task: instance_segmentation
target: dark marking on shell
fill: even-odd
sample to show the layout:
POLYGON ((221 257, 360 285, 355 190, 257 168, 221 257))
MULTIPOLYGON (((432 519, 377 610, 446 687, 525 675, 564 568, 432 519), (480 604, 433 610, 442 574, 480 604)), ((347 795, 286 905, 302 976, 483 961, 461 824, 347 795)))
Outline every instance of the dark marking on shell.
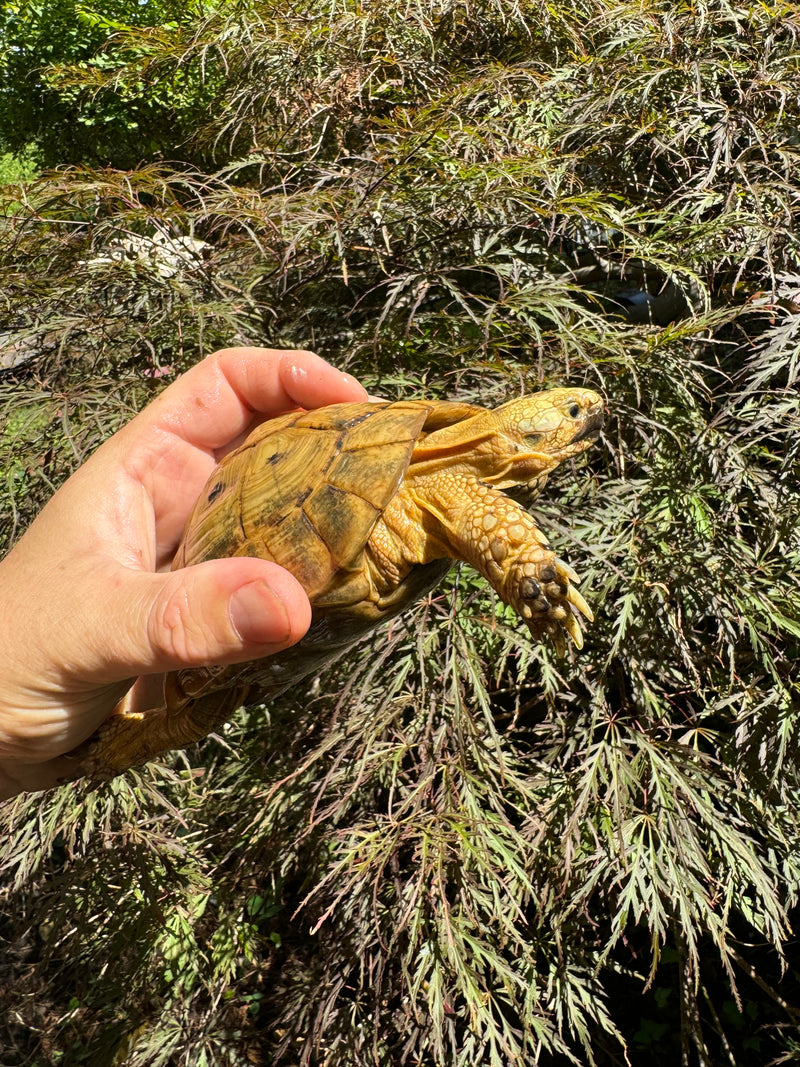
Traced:
POLYGON ((373 409, 364 412, 350 419, 346 424, 346 428, 349 429, 358 425, 374 415, 377 412, 373 409))
POLYGON ((222 482, 218 482, 211 490, 208 495, 207 499, 208 503, 212 503, 220 494, 223 490, 224 486, 222 482))
POLYGON ((319 473, 322 478, 326 475, 333 465, 337 462, 342 451, 347 437, 347 429, 343 429, 337 435, 333 447, 329 449, 328 453, 323 462, 319 463, 319 473))

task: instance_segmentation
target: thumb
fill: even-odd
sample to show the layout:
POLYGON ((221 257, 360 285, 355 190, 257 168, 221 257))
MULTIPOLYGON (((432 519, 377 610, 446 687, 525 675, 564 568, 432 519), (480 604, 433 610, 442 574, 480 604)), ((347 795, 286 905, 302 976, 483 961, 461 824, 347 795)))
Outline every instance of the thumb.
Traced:
POLYGON ((248 557, 208 561, 165 574, 141 574, 135 582, 125 582, 119 630, 128 653, 117 645, 113 659, 122 676, 156 673, 188 667, 241 662, 270 655, 297 642, 307 630, 312 616, 309 601, 299 582, 287 571, 273 563, 248 557))

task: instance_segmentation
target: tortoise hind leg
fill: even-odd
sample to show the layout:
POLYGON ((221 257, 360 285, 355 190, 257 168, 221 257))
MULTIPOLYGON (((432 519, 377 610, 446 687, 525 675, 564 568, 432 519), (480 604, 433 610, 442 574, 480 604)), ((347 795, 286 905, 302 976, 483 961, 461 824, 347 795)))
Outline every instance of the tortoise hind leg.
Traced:
POLYGON ((106 781, 129 769, 153 760, 174 749, 182 748, 199 740, 231 718, 247 696, 239 689, 214 691, 202 697, 188 700, 176 710, 164 706, 141 713, 132 713, 124 710, 124 700, 88 740, 67 755, 74 763, 74 771, 65 780, 87 777, 95 781, 106 781))

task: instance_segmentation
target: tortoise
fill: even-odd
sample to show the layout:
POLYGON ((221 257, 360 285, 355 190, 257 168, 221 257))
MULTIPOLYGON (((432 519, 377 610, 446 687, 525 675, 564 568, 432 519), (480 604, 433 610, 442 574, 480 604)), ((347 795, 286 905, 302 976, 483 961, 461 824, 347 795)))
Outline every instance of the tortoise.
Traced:
POLYGON ((591 621, 593 613, 575 586, 579 576, 554 555, 526 507, 561 461, 584 451, 598 436, 604 423, 604 400, 585 388, 557 388, 516 398, 493 410, 469 404, 436 400, 344 403, 308 411, 296 411, 260 424, 240 447, 226 456, 214 471, 189 518, 172 566, 178 568, 213 558, 244 555, 271 559, 291 571, 304 587, 313 606, 310 630, 298 644, 270 657, 241 664, 180 670, 166 676, 163 706, 142 714, 128 714, 123 700, 90 740, 74 751, 76 773, 102 780, 197 740, 223 724, 243 704, 270 699, 308 675, 315 674, 385 620, 403 611, 439 584, 454 560, 465 561, 481 573, 504 602, 516 610, 537 640, 548 634, 563 653, 565 632, 580 650, 583 642, 578 612, 591 621))

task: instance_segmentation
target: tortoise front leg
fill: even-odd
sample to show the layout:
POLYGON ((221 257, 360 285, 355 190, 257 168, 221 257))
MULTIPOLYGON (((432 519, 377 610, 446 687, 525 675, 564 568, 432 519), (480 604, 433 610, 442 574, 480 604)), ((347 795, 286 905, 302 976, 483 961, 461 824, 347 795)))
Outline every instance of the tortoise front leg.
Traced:
POLYGON ((564 629, 579 649, 584 642, 576 611, 592 621, 592 611, 574 585, 580 579, 573 569, 555 556, 529 512, 499 490, 478 480, 448 478, 435 485, 409 485, 393 500, 369 542, 380 555, 384 567, 399 543, 407 559, 410 550, 417 558, 408 562, 425 563, 448 556, 469 563, 487 580, 501 598, 521 616, 536 640, 548 633, 561 653, 564 629))
MULTIPOLYGON (((546 633, 552 637, 559 653, 563 654, 563 629, 567 632, 579 650, 583 645, 582 629, 573 608, 592 622, 593 613, 573 583, 579 582, 579 577, 569 565, 557 558, 529 513, 513 501, 491 487, 481 486, 480 501, 482 506, 464 515, 468 538, 459 537, 466 558, 489 582, 504 602, 510 605, 523 618, 534 638, 539 639, 546 633)), ((456 537, 463 532, 456 526, 456 537)))

